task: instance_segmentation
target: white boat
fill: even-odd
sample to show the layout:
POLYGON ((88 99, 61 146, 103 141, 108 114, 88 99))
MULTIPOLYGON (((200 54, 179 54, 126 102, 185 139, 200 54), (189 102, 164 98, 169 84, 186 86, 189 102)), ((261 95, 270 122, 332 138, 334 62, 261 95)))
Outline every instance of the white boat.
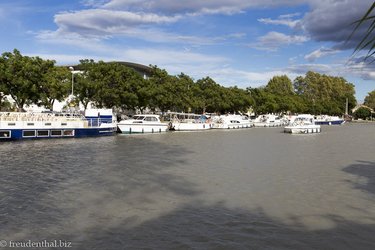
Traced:
POLYGON ((103 110, 89 110, 93 113, 86 112, 85 116, 79 113, 49 112, 0 112, 0 141, 11 140, 36 139, 65 138, 92 137, 97 136, 114 135, 116 131, 116 122, 111 110, 103 110))
POLYGON ((346 122, 345 121, 345 120, 337 116, 321 115, 316 117, 315 118, 315 123, 321 125, 341 125, 346 122))
POLYGON ((253 126, 253 122, 246 116, 238 115, 221 115, 219 116, 213 117, 213 128, 222 129, 233 129, 246 128, 250 128, 253 126))
POLYGON ((278 127, 286 124, 280 119, 280 117, 272 114, 266 114, 264 115, 260 115, 253 121, 255 127, 278 127))
POLYGON ((117 125, 120 132, 125 134, 140 133, 159 133, 168 131, 168 124, 166 123, 162 123, 158 115, 145 114, 147 115, 136 115, 131 119, 125 120, 121 120, 117 125))
POLYGON ((189 113, 169 113, 169 115, 173 118, 169 119, 171 120, 170 125, 170 130, 179 131, 190 131, 207 130, 213 128, 213 123, 210 117, 208 117, 205 115, 201 115, 189 113))
POLYGON ((287 133, 298 134, 319 133, 321 132, 321 126, 316 124, 313 116, 308 114, 302 114, 304 115, 299 115, 293 118, 295 119, 291 120, 290 124, 284 128, 284 132, 287 133))

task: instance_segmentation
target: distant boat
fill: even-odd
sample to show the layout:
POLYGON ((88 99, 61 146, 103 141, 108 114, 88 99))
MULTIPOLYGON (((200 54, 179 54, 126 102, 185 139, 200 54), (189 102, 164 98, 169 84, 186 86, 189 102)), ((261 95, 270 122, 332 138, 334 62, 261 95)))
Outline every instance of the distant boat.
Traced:
POLYGON ((30 112, 0 112, 0 141, 12 140, 31 139, 65 138, 90 137, 112 135, 116 132, 116 123, 111 110, 91 110, 91 114, 84 116, 78 113, 50 112, 40 112, 36 113, 30 112))
POLYGON ((345 121, 345 120, 336 116, 320 115, 322 116, 317 116, 315 119, 315 124, 324 125, 341 125, 346 122, 345 121))
POLYGON ((234 129, 245 128, 249 128, 253 127, 253 123, 247 116, 237 115, 221 115, 212 118, 213 122, 213 128, 222 129, 234 129))
POLYGON ((255 128, 256 127, 278 127, 284 125, 285 125, 283 120, 278 116, 271 114, 267 114, 263 115, 259 115, 255 120, 253 120, 255 128))
POLYGON ((210 117, 207 116, 203 114, 202 115, 190 113, 173 113, 171 112, 166 114, 170 116, 170 130, 179 131, 191 131, 208 130, 212 128, 213 128, 213 123, 210 117))
POLYGON ((147 115, 136 115, 131 118, 133 119, 124 120, 120 121, 117 125, 121 133, 127 134, 138 133, 159 133, 168 131, 168 125, 167 123, 163 123, 160 121, 160 117, 157 115, 145 114, 147 115))
POLYGON ((298 134, 319 133, 321 132, 321 126, 316 124, 313 116, 308 114, 297 115, 293 120, 291 120, 289 125, 285 127, 284 128, 284 132, 287 133, 298 134))

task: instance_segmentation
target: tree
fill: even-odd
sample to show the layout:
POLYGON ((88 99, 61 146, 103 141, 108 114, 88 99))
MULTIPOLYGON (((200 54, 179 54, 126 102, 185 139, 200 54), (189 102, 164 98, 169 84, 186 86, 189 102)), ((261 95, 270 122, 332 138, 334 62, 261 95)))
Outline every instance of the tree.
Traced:
POLYGON ((281 75, 283 76, 274 76, 268 83, 265 88, 265 90, 271 93, 282 95, 293 95, 294 93, 292 82, 286 75, 281 75))
POLYGON ((44 60, 38 57, 34 57, 22 56, 18 50, 14 49, 13 53, 9 52, 3 53, 0 59, 0 84, 3 86, 4 94, 10 95, 15 102, 19 110, 22 110, 25 104, 31 104, 33 103, 38 104, 41 98, 42 87, 45 80, 44 75, 53 67, 55 62, 50 60, 44 60))
POLYGON ((71 84, 70 78, 71 80, 71 72, 65 67, 58 67, 54 66, 44 75, 44 80, 41 85, 40 102, 39 104, 44 106, 52 110, 54 104, 56 100, 61 101, 70 94, 68 94, 71 84))
POLYGON ((357 109, 353 114, 353 116, 357 119, 363 119, 365 120, 371 117, 371 113, 370 109, 363 107, 361 107, 357 109))
POLYGON ((374 91, 367 93, 369 94, 365 97, 364 104, 365 105, 375 110, 375 89, 374 91))
POLYGON ((315 114, 320 114, 339 115, 344 113, 346 100, 348 98, 349 108, 353 108, 356 104, 354 85, 348 82, 342 77, 334 77, 309 71, 307 72, 305 77, 299 76, 294 81, 294 87, 297 94, 301 96, 306 104, 310 108, 307 112, 315 114))

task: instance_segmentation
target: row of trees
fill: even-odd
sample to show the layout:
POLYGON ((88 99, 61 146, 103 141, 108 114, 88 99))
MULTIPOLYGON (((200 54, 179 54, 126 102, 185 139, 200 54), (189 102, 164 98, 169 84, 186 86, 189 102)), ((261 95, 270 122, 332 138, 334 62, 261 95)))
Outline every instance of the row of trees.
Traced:
MULTIPOLYGON (((273 113, 284 112, 321 114, 343 114, 345 110, 345 102, 349 99, 349 109, 356 105, 354 85, 348 82, 344 78, 328 76, 313 72, 309 72, 304 76, 297 77, 293 82, 286 76, 274 76, 265 87, 241 89, 237 87, 223 87, 208 76, 195 81, 189 76, 182 73, 176 76, 169 75, 166 71, 155 66, 151 67, 150 77, 146 79, 132 69, 120 63, 113 62, 107 63, 101 61, 83 60, 79 64, 80 73, 74 75, 74 93, 77 101, 87 108, 90 102, 99 108, 115 108, 131 110, 137 109, 142 110, 148 108, 152 110, 194 112, 213 112, 224 113, 229 112, 248 111, 250 107, 257 113, 273 113)), ((51 109, 55 101, 62 101, 70 94, 72 73, 65 67, 54 66, 56 62, 35 57, 22 56, 18 50, 4 53, 0 59, 0 100, 3 100, 5 95, 10 95, 19 109, 29 104, 43 105, 51 109)), ((0 105, 4 105, 4 100, 0 105)))

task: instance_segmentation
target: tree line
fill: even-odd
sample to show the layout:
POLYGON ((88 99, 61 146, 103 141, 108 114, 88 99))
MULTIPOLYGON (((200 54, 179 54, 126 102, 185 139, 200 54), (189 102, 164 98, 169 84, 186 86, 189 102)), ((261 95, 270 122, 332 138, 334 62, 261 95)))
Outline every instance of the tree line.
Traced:
MULTIPOLYGON (((356 104, 354 85, 343 78, 330 76, 313 72, 307 72, 305 76, 300 76, 292 81, 285 75, 273 77, 264 87, 241 89, 236 86, 232 87, 224 87, 208 76, 197 80, 183 73, 174 76, 169 74, 166 70, 151 65, 149 76, 146 80, 137 72, 123 64, 116 62, 95 61, 86 59, 80 61, 79 68, 81 73, 74 74, 74 94, 76 103, 81 103, 86 109, 90 103, 99 108, 114 108, 122 110, 143 110, 147 109, 164 111, 192 112, 199 113, 206 112, 213 113, 246 112, 252 109, 256 114, 271 113, 284 113, 282 112, 321 114, 342 115, 345 111, 345 102, 349 100, 349 109, 353 108, 356 104)), ((0 58, 0 107, 9 109, 9 104, 6 100, 6 96, 11 96, 15 103, 17 109, 21 110, 26 105, 34 104, 52 109, 54 102, 66 99, 71 93, 71 86, 72 72, 66 67, 56 66, 55 61, 21 55, 16 49, 12 52, 4 52, 0 58)))

